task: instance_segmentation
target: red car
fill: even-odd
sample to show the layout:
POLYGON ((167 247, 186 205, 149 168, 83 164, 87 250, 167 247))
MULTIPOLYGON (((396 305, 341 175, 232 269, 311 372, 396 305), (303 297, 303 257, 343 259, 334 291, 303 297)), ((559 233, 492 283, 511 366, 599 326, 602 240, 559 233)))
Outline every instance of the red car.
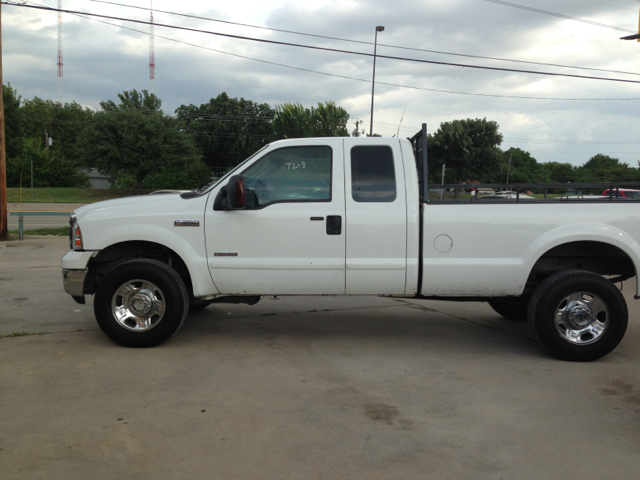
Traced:
MULTIPOLYGON (((632 189, 625 189, 619 188, 621 189, 613 189, 612 193, 613 197, 620 198, 628 198, 636 200, 640 200, 640 190, 632 189)), ((602 194, 604 196, 609 196, 610 189, 605 189, 602 194)))

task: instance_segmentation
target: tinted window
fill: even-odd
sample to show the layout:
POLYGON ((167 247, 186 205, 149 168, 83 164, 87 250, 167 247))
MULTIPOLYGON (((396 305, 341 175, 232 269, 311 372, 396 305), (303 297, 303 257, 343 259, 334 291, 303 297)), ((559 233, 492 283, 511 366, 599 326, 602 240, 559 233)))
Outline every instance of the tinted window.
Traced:
POLYGON ((356 202, 393 202, 396 198, 396 186, 393 157, 391 148, 386 146, 361 146, 352 148, 351 155, 352 197, 356 202))
POLYGON ((269 153, 248 168, 242 173, 247 190, 255 193, 257 202, 256 206, 261 207, 272 203, 288 201, 331 201, 331 177, 332 149, 327 146, 315 146, 313 147, 293 147, 280 149, 269 153))

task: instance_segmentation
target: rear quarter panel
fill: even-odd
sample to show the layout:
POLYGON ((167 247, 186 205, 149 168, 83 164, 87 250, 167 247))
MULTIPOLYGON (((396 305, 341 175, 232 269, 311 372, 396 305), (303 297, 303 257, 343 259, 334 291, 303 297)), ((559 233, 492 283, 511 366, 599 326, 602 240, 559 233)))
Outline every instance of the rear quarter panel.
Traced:
POLYGON ((573 241, 598 241, 614 245, 628 254, 637 270, 640 263, 640 203, 586 203, 582 204, 514 203, 505 204, 427 204, 424 210, 423 258, 424 262, 422 296, 505 296, 522 294, 529 274, 537 260, 546 252, 556 246, 573 241), (451 248, 444 252, 449 243, 451 248))

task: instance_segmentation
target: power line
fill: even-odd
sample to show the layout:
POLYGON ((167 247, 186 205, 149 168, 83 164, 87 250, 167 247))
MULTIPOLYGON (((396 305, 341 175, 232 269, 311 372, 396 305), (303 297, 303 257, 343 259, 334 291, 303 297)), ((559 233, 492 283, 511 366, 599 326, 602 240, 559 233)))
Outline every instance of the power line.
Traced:
MULTIPOLYGON (((548 97, 540 97, 513 95, 507 95, 489 94, 466 92, 437 89, 425 87, 419 87, 378 81, 379 84, 393 87, 413 89, 417 90, 458 95, 476 96, 496 98, 561 101, 625 101, 640 100, 638 97, 624 98, 570 98, 548 97)), ((169 41, 226 55, 290 69, 361 82, 371 83, 371 80, 352 77, 293 66, 228 52, 163 36, 157 34, 156 37, 169 41)), ((128 27, 85 16, 81 14, 72 14, 81 18, 94 21, 139 33, 148 35, 150 33, 128 27)))
POLYGON ((593 3, 608 6, 624 10, 631 11, 635 12, 635 10, 619 6, 593 0, 583 0, 591 3, 593 3))
MULTIPOLYGON (((638 97, 626 98, 573 98, 541 97, 489 94, 466 92, 454 91, 404 85, 378 81, 379 84, 388 86, 451 94, 473 96, 478 96, 494 98, 506 98, 536 100, 569 101, 621 101, 640 100, 638 97)), ((350 80, 371 83, 372 80, 346 76, 293 66, 242 55, 187 42, 164 36, 156 35, 156 37, 169 41, 211 51, 222 54, 250 60, 258 62, 290 69, 350 80)), ((140 30, 85 16, 81 14, 74 14, 75 16, 143 34, 148 35, 148 33, 140 30)))
MULTIPOLYGON (((381 85, 442 93, 461 95, 489 97, 492 98, 503 98, 537 100, 568 101, 621 101, 640 100, 640 97, 622 98, 573 98, 541 97, 489 94, 466 92, 454 91, 430 88, 426 87, 418 87, 379 81, 377 83, 381 85)), ((227 55, 285 68, 328 76, 368 83, 373 81, 369 79, 364 79, 342 75, 329 73, 265 60, 229 52, 183 41, 160 35, 156 35, 156 37, 166 40, 227 55)), ((148 35, 148 33, 143 31, 88 17, 84 17, 80 14, 76 14, 76 16, 124 29, 148 35)))
POLYGON ((624 32, 638 33, 636 31, 619 27, 609 25, 580 18, 539 9, 500 0, 485 0, 485 1, 511 7, 533 12, 570 20, 592 25, 611 29, 624 32))
MULTIPOLYGON (((378 54, 377 57, 393 60, 447 66, 451 66, 484 70, 531 74, 535 75, 607 81, 640 84, 640 81, 623 79, 557 73, 503 68, 446 62, 442 62, 385 55, 378 54)), ((373 57, 375 54, 360 52, 299 44, 228 34, 173 25, 156 23, 155 26, 218 36, 262 43, 308 49, 319 51, 325 51, 365 57, 373 57)), ((100 18, 104 18, 148 25, 150 22, 113 16, 67 10, 59 10, 65 13, 76 14, 100 18)), ((2 2, 7 5, 28 8, 52 11, 59 11, 56 9, 46 7, 31 5, 2 2)), ((498 1, 496 0, 486 0, 489 1, 498 1)))
MULTIPOLYGON (((418 48, 414 47, 408 47, 379 43, 378 47, 384 47, 446 55, 457 56, 468 58, 486 59, 498 61, 519 63, 544 66, 548 66, 574 69, 633 75, 640 75, 640 73, 576 66, 512 59, 508 59, 496 57, 465 54, 418 48)), ((156 12, 182 17, 221 23, 264 30, 310 37, 326 39, 366 45, 373 45, 372 42, 349 39, 294 31, 254 25, 217 19, 212 18, 156 9, 156 12)), ((128 8, 143 10, 148 10, 148 8, 102 0, 88 0, 96 3, 100 3, 128 8)))

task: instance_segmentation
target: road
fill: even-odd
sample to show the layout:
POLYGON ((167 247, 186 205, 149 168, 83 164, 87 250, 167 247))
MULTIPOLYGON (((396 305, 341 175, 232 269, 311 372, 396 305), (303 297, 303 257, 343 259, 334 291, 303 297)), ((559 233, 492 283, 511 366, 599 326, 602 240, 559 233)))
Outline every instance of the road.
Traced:
POLYGON ((533 337, 527 323, 502 320, 485 304, 360 297, 265 297, 256 305, 213 305, 190 316, 182 330, 167 343, 152 349, 125 349, 114 344, 96 327, 91 300, 80 306, 62 291, 59 262, 68 240, 52 237, 0 243, 0 333, 27 332, 26 336, 0 337, 0 459, 3 480, 18 479, 120 478, 311 479, 541 479, 637 479, 640 460, 640 306, 632 299, 633 282, 627 282, 623 290, 630 306, 630 325, 625 339, 611 355, 592 363, 568 363, 551 358, 533 337))
POLYGON ((23 213, 23 224, 25 230, 45 228, 67 227, 69 224, 69 213, 83 204, 52 204, 30 203, 23 204, 11 203, 8 206, 8 230, 17 230, 19 227, 19 214, 23 213))

